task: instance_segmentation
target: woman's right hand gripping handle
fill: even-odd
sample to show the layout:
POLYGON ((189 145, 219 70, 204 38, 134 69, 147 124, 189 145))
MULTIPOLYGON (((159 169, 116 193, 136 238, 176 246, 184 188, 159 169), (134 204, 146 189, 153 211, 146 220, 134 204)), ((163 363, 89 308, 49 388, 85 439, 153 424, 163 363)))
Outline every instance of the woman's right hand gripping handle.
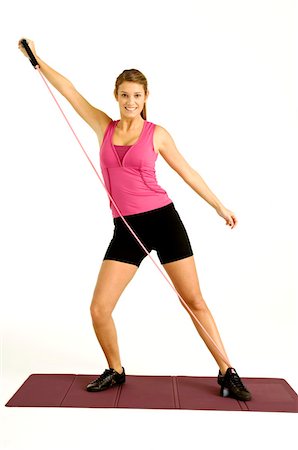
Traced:
POLYGON ((21 38, 18 42, 18 46, 21 51, 26 57, 30 59, 26 50, 22 44, 21 40, 25 39, 29 47, 37 61, 41 71, 52 85, 63 95, 71 88, 72 90, 73 86, 69 79, 68 79, 48 65, 42 59, 37 56, 33 40, 25 38, 21 38))
POLYGON ((29 58, 29 56, 21 42, 24 38, 25 39, 32 52, 36 59, 37 57, 35 47, 33 40, 28 39, 23 37, 18 42, 18 47, 24 55, 28 58, 29 58))

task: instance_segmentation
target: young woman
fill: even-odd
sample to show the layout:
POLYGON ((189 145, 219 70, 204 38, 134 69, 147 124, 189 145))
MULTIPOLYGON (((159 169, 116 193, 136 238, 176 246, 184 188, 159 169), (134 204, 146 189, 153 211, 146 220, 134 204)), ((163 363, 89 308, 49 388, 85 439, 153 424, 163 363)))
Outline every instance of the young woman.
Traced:
MULTIPOLYGON (((155 175, 155 161, 160 154, 191 188, 212 206, 232 229, 237 223, 236 215, 224 206, 208 187, 200 175, 187 162, 178 150, 170 134, 165 128, 146 119, 146 103, 149 93, 145 76, 136 69, 124 70, 116 79, 114 95, 119 105, 120 120, 114 120, 105 113, 91 105, 76 89, 70 81, 50 67, 36 54, 34 41, 26 39, 45 77, 70 103, 76 111, 91 127, 97 135, 100 147, 100 163, 106 187, 124 217, 148 251, 156 250, 160 261, 172 281, 175 288, 223 353, 228 358, 212 315, 201 292, 192 249, 185 227, 172 201, 165 190, 158 184, 155 175)), ((120 358, 117 335, 112 313, 120 296, 135 274, 142 261, 147 255, 125 224, 111 201, 109 201, 114 223, 114 234, 104 256, 95 287, 90 308, 94 330, 109 366, 100 376, 86 387, 87 391, 97 392, 125 382, 125 371, 120 358)), ((217 381, 221 387, 220 395, 229 395, 239 400, 250 400, 251 396, 234 368, 227 365, 214 345, 194 319, 190 316, 197 330, 219 366, 217 381)), ((28 57, 19 39, 18 48, 28 57)))

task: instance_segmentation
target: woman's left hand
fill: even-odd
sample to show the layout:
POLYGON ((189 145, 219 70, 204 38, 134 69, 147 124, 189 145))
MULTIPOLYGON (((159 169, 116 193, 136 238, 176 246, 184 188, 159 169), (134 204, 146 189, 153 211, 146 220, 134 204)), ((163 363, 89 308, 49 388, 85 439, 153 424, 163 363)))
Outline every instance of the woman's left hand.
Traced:
POLYGON ((231 211, 222 206, 221 206, 217 208, 216 207, 216 212, 222 217, 226 220, 226 225, 229 225, 232 229, 238 222, 234 213, 231 211))

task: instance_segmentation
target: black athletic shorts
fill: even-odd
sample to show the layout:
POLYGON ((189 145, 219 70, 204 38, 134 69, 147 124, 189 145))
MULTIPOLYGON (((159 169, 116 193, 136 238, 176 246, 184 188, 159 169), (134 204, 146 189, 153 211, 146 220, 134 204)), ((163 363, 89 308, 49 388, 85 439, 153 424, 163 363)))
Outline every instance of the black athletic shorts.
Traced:
MULTIPOLYGON (((141 213, 125 216, 124 217, 127 222, 150 254, 152 250, 156 250, 159 260, 163 264, 185 258, 193 255, 191 244, 185 228, 173 202, 165 206, 141 213)), ((114 233, 103 259, 116 260, 140 266, 141 262, 148 255, 133 235, 121 217, 113 218, 114 224, 114 233)))

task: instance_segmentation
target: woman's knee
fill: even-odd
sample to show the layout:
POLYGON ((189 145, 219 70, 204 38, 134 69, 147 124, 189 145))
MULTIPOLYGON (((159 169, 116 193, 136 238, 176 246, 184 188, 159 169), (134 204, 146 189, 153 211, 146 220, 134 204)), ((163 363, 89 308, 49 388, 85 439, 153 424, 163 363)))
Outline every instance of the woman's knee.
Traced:
POLYGON ((103 323, 110 319, 113 311, 111 309, 107 307, 106 303, 102 303, 97 301, 96 302, 92 301, 90 307, 90 313, 93 321, 96 321, 97 323, 101 322, 103 323))
POLYGON ((90 306, 90 312, 93 321, 100 322, 104 322, 108 320, 111 316, 116 303, 115 297, 112 302, 112 297, 109 292, 104 293, 102 290, 101 292, 95 288, 90 306))
MULTIPOLYGON (((198 293, 191 296, 186 296, 188 297, 184 298, 183 299, 189 308, 193 311, 197 311, 197 312, 201 311, 205 311, 208 310, 208 307, 202 295, 198 293)), ((183 305, 184 307, 186 306, 184 305, 183 305)))

